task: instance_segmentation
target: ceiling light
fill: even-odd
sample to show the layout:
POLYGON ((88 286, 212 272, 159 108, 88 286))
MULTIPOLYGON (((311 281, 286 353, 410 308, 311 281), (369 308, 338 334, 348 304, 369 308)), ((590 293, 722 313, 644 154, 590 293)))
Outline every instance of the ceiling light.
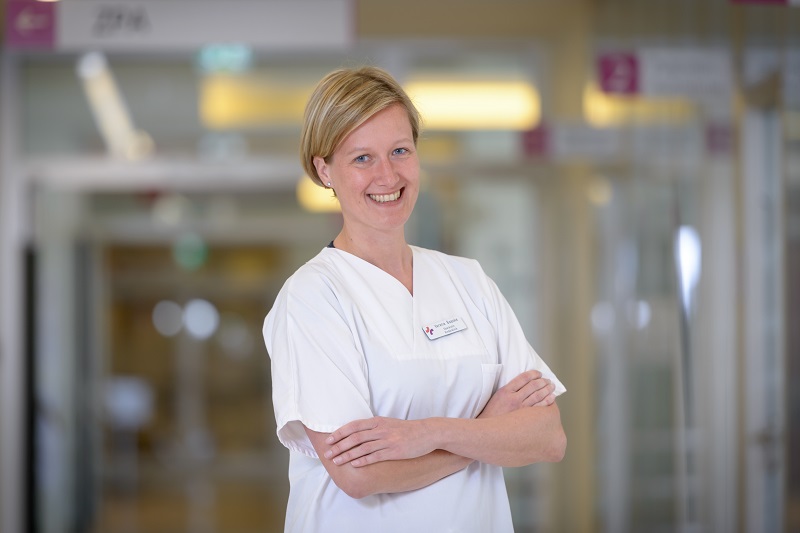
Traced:
POLYGON ((301 122, 306 102, 311 93, 312 88, 295 84, 268 83, 252 74, 233 75, 229 74, 211 74, 204 77, 201 83, 199 99, 199 110, 202 123, 210 129, 225 129, 271 125, 295 125, 301 122))
POLYGON ((516 80, 512 81, 413 80, 404 87, 421 114, 425 128, 448 130, 528 130, 534 128, 540 120, 540 100, 536 88, 528 82, 516 80))

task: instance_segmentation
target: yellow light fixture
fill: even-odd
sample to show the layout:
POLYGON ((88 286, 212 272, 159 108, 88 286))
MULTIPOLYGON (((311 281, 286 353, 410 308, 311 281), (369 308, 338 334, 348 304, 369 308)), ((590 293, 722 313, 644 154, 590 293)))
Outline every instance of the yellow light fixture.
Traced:
POLYGON ((404 87, 419 110, 423 118, 425 128, 449 130, 528 130, 534 128, 540 120, 540 99, 536 88, 527 81, 514 80, 508 81, 418 80, 412 80, 404 87))
POLYGON ((331 190, 319 186, 315 183, 307 176, 303 175, 298 182, 296 189, 296 193, 297 199, 302 208, 310 212, 317 213, 337 213, 341 211, 339 203, 331 190))
POLYGON ((696 109, 689 100, 678 98, 650 98, 639 96, 626 96, 606 94, 599 89, 596 83, 592 82, 585 87, 583 95, 583 105, 585 118, 590 125, 598 128, 620 126, 630 124, 679 124, 687 122, 694 118, 696 114, 696 109))
POLYGON ((225 129, 241 127, 252 127, 262 125, 293 125, 301 122, 305 104, 311 92, 311 88, 287 84, 269 83, 253 74, 232 75, 228 74, 211 74, 202 78, 199 99, 200 115, 202 123, 210 129, 225 129))

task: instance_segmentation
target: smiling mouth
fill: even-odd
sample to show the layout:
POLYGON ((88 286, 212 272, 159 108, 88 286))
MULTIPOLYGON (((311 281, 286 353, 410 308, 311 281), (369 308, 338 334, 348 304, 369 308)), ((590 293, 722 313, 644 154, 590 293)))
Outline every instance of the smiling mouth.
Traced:
POLYGON ((396 201, 401 197, 402 189, 390 194, 368 194, 369 197, 374 201, 378 203, 384 203, 396 201))

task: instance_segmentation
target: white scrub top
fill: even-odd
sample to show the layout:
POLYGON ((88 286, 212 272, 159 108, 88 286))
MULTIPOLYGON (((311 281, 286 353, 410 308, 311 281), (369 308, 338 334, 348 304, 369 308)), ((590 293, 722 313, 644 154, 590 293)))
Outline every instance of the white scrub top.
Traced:
POLYGON ((345 251, 327 247, 286 281, 265 321, 263 332, 271 363, 274 407, 278 438, 290 451, 290 492, 285 525, 286 532, 513 532, 509 504, 501 467, 475 462, 465 469, 419 490, 352 499, 336 486, 321 463, 302 426, 328 433, 351 421, 376 416, 410 419, 437 417, 476 418, 496 390, 523 371, 536 368, 555 383, 557 396, 566 389, 528 343, 512 310, 493 282, 475 261, 413 246, 413 297, 401 282, 373 265, 345 251), (443 326, 455 318, 467 328, 431 340, 424 330, 443 326))

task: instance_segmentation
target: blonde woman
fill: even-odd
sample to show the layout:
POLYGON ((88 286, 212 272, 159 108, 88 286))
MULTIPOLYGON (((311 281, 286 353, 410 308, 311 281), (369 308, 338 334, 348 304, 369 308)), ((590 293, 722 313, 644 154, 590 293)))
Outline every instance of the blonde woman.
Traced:
POLYGON ((506 299, 476 261, 408 245, 403 229, 414 207, 419 189, 419 116, 408 96, 388 73, 375 67, 336 70, 321 80, 307 104, 300 152, 305 170, 314 182, 335 192, 342 208, 343 226, 332 241, 287 280, 265 320, 264 335, 271 361, 274 403, 278 437, 290 451, 290 490, 285 529, 292 532, 502 532, 514 530, 501 467, 562 460, 566 442, 555 397, 566 390, 529 344, 506 299))

